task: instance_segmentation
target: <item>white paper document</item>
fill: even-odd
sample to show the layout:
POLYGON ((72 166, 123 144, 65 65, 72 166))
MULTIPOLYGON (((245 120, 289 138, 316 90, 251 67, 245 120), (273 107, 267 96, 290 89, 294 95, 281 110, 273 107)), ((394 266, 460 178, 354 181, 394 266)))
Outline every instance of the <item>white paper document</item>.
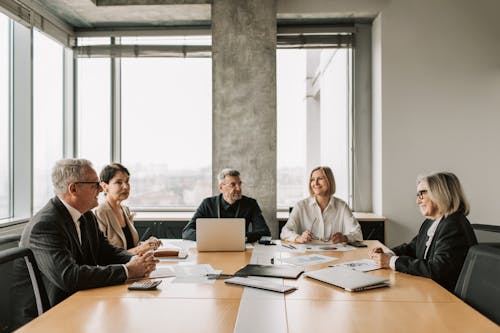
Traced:
POLYGON ((178 239, 160 239, 163 245, 159 248, 179 248, 187 252, 188 252, 188 250, 192 248, 196 248, 196 242, 194 241, 178 239))
POLYGON ((158 265, 155 271, 150 274, 149 278, 154 278, 177 277, 173 282, 180 283, 213 283, 213 280, 207 279, 207 274, 219 274, 223 271, 219 270, 214 270, 211 265, 207 264, 189 265, 184 265, 181 264, 177 265, 158 265))
POLYGON ((210 264, 186 265, 178 264, 180 265, 173 265, 176 277, 172 283, 214 283, 215 280, 206 278, 208 274, 219 274, 223 271, 219 270, 214 270, 210 264))
POLYGON ((355 247, 345 244, 340 244, 327 243, 323 244, 309 244, 303 245, 301 246, 305 246, 305 250, 308 251, 313 251, 317 252, 326 251, 339 251, 341 252, 346 251, 350 251, 355 249, 355 247))
POLYGON ((155 270, 149 275, 149 278, 160 278, 173 277, 175 276, 175 272, 172 265, 168 266, 164 265, 157 265, 155 270))
POLYGON ((172 265, 172 268, 173 266, 175 272, 175 276, 179 277, 192 276, 205 276, 208 274, 216 274, 220 271, 214 270, 210 264, 198 264, 196 265, 172 265))
POLYGON ((338 258, 331 257, 323 255, 317 254, 312 254, 308 255, 296 256, 279 260, 280 262, 294 265, 303 266, 307 266, 325 263, 328 262, 338 260, 338 258))
POLYGON ((305 250, 304 246, 296 244, 293 244, 283 243, 279 245, 279 251, 282 252, 287 252, 304 253, 305 251, 305 250))
POLYGON ((331 265, 330 267, 337 266, 348 268, 359 271, 364 272, 380 269, 380 265, 379 267, 373 260, 369 259, 359 259, 361 260, 357 260, 343 263, 335 265, 331 265))

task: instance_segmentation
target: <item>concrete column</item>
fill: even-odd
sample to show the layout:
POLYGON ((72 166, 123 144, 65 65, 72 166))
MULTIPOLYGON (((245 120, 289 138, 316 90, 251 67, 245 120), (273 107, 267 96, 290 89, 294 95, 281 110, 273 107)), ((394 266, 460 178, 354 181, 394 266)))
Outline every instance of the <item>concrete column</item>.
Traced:
POLYGON ((372 35, 370 24, 356 24, 355 44, 353 58, 354 63, 353 82, 354 97, 353 101, 354 105, 353 110, 353 162, 353 188, 351 192, 353 196, 352 205, 353 210, 362 212, 364 211, 368 212, 373 211, 372 183, 373 179, 372 154, 376 151, 372 145, 372 100, 372 87, 371 83, 372 79, 372 35))
POLYGON ((214 182, 213 187, 214 193, 218 193, 218 185, 215 177, 222 168, 230 167, 241 170, 244 194, 255 198, 259 204, 273 236, 278 237, 278 224, 276 218, 276 4, 275 0, 214 0, 212 7, 213 115, 213 143, 212 162, 214 182))

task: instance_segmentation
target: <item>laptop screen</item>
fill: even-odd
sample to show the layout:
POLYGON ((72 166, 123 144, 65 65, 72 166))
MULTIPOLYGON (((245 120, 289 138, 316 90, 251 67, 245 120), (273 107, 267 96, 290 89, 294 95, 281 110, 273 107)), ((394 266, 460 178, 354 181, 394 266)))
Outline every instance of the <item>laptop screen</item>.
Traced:
POLYGON ((196 239, 198 251, 245 251, 245 218, 198 218, 196 221, 196 239))

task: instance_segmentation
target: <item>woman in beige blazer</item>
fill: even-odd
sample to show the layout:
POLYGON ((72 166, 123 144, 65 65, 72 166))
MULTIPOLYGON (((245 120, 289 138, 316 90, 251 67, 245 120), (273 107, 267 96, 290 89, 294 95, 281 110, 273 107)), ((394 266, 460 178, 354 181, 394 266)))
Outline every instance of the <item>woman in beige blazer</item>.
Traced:
POLYGON ((117 247, 122 248, 133 254, 142 254, 152 249, 156 249, 161 245, 161 241, 151 236, 147 241, 140 243, 138 233, 133 224, 133 216, 127 206, 120 204, 129 197, 130 191, 130 187, 129 180, 130 174, 127 168, 118 163, 113 163, 104 167, 100 174, 101 185, 104 191, 106 200, 97 207, 95 213, 96 214, 100 229, 108 239, 109 243, 117 247))

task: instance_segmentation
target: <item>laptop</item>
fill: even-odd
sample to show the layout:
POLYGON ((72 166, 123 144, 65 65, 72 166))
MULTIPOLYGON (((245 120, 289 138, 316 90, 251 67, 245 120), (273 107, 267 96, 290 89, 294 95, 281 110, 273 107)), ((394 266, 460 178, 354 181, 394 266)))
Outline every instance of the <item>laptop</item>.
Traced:
POLYGON ((359 291, 389 286, 388 280, 384 278, 376 276, 366 273, 339 266, 334 266, 323 269, 307 272, 306 271, 305 276, 342 288, 348 291, 359 291))
POLYGON ((196 221, 196 237, 197 249, 199 252, 214 251, 245 251, 245 218, 198 218, 196 221))

